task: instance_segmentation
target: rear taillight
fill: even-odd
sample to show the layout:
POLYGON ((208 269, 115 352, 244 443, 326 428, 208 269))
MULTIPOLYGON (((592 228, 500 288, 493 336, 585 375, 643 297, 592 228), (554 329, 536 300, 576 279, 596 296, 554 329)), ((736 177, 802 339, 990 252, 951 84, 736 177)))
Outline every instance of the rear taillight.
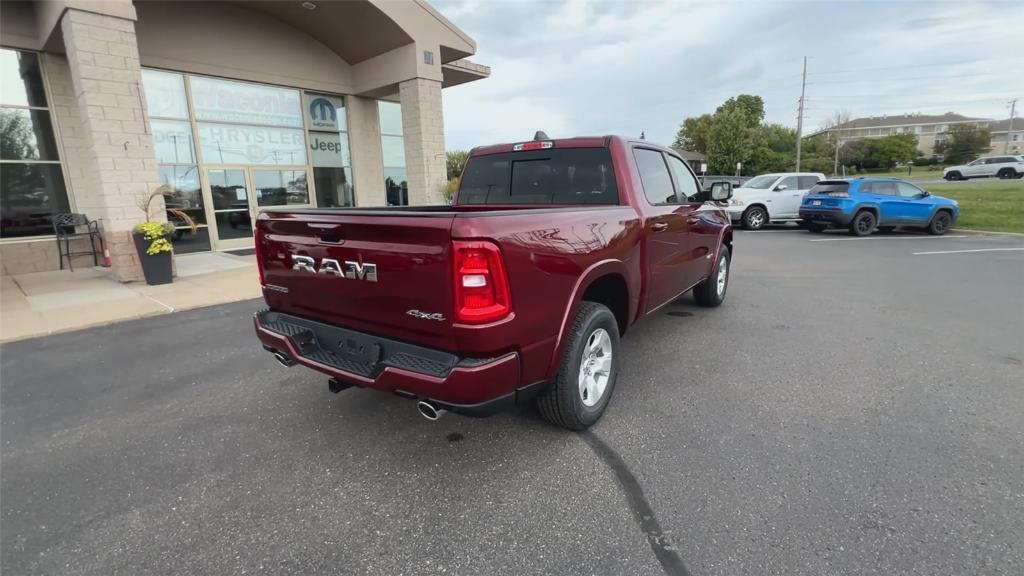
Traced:
POLYGON ((849 196, 848 192, 829 192, 831 193, 827 193, 827 196, 834 198, 849 198, 849 196))
POLYGON ((457 322, 471 324, 479 324, 498 320, 507 316, 511 310, 509 290, 504 266, 500 251, 494 243, 483 241, 453 241, 454 268, 455 317, 457 322))
POLYGON ((266 285, 265 284, 264 261, 262 257, 263 251, 263 245, 262 247, 263 239, 260 229, 257 227, 254 231, 254 238, 255 256, 257 267, 260 286, 266 285))

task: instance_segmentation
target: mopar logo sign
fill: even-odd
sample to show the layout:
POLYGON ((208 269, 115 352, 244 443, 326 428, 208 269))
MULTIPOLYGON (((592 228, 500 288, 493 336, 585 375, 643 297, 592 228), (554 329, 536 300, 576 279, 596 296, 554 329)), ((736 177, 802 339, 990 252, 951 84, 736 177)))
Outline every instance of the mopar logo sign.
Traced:
POLYGON ((310 102, 309 109, 310 119, 315 122, 327 122, 336 123, 336 113, 333 105, 326 99, 321 97, 317 97, 310 102))
POLYGON ((344 114, 344 100, 339 97, 305 94, 306 110, 310 129, 330 131, 344 130, 345 121, 344 114))

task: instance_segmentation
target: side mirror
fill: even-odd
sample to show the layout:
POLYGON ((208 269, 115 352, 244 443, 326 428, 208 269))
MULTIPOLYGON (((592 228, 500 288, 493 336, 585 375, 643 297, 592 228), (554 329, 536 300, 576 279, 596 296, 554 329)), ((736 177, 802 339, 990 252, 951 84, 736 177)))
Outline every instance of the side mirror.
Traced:
POLYGON ((712 201, 721 202, 729 200, 732 196, 732 183, 727 181, 719 181, 711 184, 710 195, 712 201))
POLYGON ((784 191, 788 189, 788 186, 784 184, 782 184, 774 188, 774 191, 784 191))
POLYGON ((922 190, 922 191, 920 195, 922 197, 926 197, 930 196, 930 192, 926 190, 922 190))

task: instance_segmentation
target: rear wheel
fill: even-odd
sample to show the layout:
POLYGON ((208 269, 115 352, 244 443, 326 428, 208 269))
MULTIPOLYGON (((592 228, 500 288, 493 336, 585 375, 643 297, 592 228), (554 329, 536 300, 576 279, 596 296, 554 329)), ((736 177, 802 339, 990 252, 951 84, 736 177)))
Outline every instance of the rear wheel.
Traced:
POLYGON ((616 382, 620 355, 618 323, 612 312, 605 305, 584 301, 579 305, 569 330, 566 344, 556 376, 547 389, 537 398, 537 406, 542 416, 551 423, 572 430, 584 430, 599 420, 609 402, 616 382))
POLYGON ((768 217, 767 211, 763 208, 759 206, 752 206, 745 211, 742 217, 742 223, 744 228, 750 230, 759 230, 767 223, 768 217))
POLYGON ((867 210, 863 210, 857 213, 849 225, 849 230, 852 235, 859 236, 868 236, 873 232, 877 221, 873 213, 867 210))
POLYGON ((731 254, 729 248, 723 244, 720 250, 712 276, 693 289, 693 294, 697 304, 706 307, 718 307, 724 300, 728 286, 731 260, 731 254))
POLYGON ((951 226, 952 222, 952 217, 948 211, 942 210, 935 214, 929 224, 928 228, 928 232, 933 235, 941 235, 945 234, 951 226))
POLYGON ((1016 172, 1011 168, 1004 168, 999 171, 997 175, 1001 179, 1007 179, 1016 178, 1017 176, 1016 172))

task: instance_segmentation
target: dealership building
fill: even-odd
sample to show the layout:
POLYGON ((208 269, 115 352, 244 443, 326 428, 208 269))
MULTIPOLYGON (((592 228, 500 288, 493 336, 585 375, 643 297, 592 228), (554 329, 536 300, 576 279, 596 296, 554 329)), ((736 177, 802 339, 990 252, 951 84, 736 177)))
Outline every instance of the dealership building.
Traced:
MULTIPOLYGON (((0 160, 0 256, 4 275, 56 269, 59 263, 52 214, 79 213, 100 221, 116 278, 125 281, 142 279, 130 228, 147 218, 139 203, 164 183, 172 190, 165 203, 186 213, 198 224, 198 233, 174 234, 175 253, 251 249, 253 218, 261 209, 278 206, 382 206, 441 202, 446 173, 441 89, 488 77, 489 69, 465 59, 475 53, 475 42, 422 0, 274 1, 191 2, 111 0, 3 1, 0 5, 0 121, 3 139, 0 160)), ((165 208, 156 201, 150 218, 165 219, 165 208)), ((76 265, 92 265, 90 258, 74 260, 76 265)))

